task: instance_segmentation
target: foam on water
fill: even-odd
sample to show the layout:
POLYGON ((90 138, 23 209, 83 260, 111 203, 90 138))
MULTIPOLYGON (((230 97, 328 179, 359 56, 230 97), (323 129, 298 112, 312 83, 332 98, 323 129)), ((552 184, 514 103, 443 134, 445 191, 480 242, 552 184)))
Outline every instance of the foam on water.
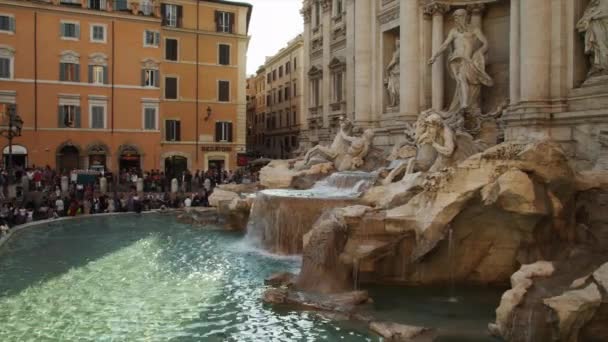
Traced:
POLYGON ((305 190, 281 189, 275 189, 263 190, 262 193, 272 196, 283 197, 308 198, 338 199, 341 198, 355 198, 359 196, 365 191, 369 189, 375 182, 377 178, 377 174, 373 173, 357 171, 347 171, 343 172, 336 172, 325 179, 317 182, 311 189, 305 190))

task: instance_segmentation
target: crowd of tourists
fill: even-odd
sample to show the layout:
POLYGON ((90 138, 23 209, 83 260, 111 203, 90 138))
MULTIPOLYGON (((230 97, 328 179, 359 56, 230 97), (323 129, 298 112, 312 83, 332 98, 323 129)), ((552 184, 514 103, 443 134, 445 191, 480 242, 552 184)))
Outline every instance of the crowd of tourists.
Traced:
POLYGON ((43 168, 35 167, 25 169, 16 169, 14 179, 17 187, 16 198, 8 198, 9 175, 6 170, 0 169, 0 235, 6 234, 11 227, 38 220, 57 218, 61 217, 121 212, 137 212, 186 207, 209 206, 209 197, 217 185, 231 183, 246 183, 256 181, 256 174, 242 170, 232 172, 225 170, 212 170, 191 172, 187 170, 178 175, 168 175, 158 170, 143 172, 135 169, 123 170, 117 175, 107 172, 94 172, 74 170, 69 172, 59 173, 47 166, 43 168), (107 181, 107 188, 105 192, 101 192, 100 177, 105 177, 107 181), (67 191, 62 191, 62 181, 66 176, 68 181, 67 191), (177 182, 178 190, 172 193, 171 185, 174 178, 177 182), (137 191, 137 183, 143 183, 143 191, 137 191))

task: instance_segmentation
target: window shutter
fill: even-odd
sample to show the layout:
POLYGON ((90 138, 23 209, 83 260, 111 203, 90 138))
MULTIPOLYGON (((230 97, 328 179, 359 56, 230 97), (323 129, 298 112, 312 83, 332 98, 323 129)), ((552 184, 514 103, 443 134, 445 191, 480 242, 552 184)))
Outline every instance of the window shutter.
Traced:
POLYGON ((166 141, 170 141, 172 140, 171 123, 173 121, 168 120, 166 121, 165 122, 165 137, 166 141))
POLYGON ((175 140, 177 141, 181 141, 181 122, 179 121, 175 121, 175 140))
POLYGON ((215 125, 215 141, 217 142, 221 141, 221 137, 222 123, 220 122, 216 122, 215 125))
POLYGON ((9 17, 9 30, 13 32, 16 32, 15 22, 15 18, 13 17, 9 17))
POLYGON ((221 12, 217 11, 215 11, 215 16, 216 30, 217 32, 221 32, 221 28, 220 21, 221 12))
POLYGON ((155 70, 154 72, 153 70, 154 78, 154 87, 159 87, 160 74, 159 70, 155 70))
POLYGON ((65 63, 60 63, 59 66, 59 80, 61 81, 65 81, 66 77, 65 63))
POLYGON ((75 122, 74 127, 79 128, 81 127, 81 111, 80 106, 76 106, 75 109, 75 122))
POLYGON ((232 142, 233 140, 233 126, 232 122, 228 122, 230 123, 225 123, 227 124, 227 128, 228 134, 227 141, 232 142))
POLYGON ((146 71, 147 70, 143 69, 141 71, 141 85, 142 87, 146 85, 146 71))
POLYGON ((62 23, 60 23, 60 35, 61 37, 65 37, 66 33, 65 35, 66 32, 65 31, 65 25, 62 23))
POLYGON ((90 65, 88 67, 88 79, 89 83, 93 83, 93 67, 94 66, 90 65))
POLYGON ((161 9, 162 25, 165 26, 167 25, 167 15, 166 4, 161 4, 161 9))
POLYGON ((228 13, 229 21, 229 33, 233 33, 234 31, 234 21, 235 17, 234 13, 228 13))
POLYGON ((176 6, 177 10, 177 27, 182 27, 182 21, 183 13, 182 6, 176 6))
POLYGON ((154 45, 159 46, 160 44, 160 32, 154 32, 154 45))
POLYGON ((59 107, 58 105, 58 128, 62 128, 66 127, 65 124, 65 116, 64 107, 60 105, 59 107))
POLYGON ((103 66, 103 82, 104 84, 108 84, 109 83, 108 80, 108 73, 107 66, 103 66))
POLYGON ((80 82, 80 66, 79 64, 75 64, 74 66, 75 74, 74 81, 76 82, 80 82))

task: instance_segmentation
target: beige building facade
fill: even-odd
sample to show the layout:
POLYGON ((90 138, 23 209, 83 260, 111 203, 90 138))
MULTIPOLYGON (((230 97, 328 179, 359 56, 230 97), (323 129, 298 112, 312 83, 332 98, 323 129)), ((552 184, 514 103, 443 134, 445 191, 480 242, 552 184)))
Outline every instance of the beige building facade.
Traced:
POLYGON ((250 95, 250 104, 256 108, 250 107, 251 113, 255 112, 255 116, 248 117, 248 125, 251 145, 249 150, 255 154, 262 156, 282 159, 290 157, 298 149, 303 103, 302 91, 303 87, 303 39, 301 35, 288 42, 286 47, 282 49, 275 55, 267 58, 265 64, 259 68, 255 76, 249 77, 249 84, 255 89, 255 95, 250 95))
POLYGON ((601 167, 608 153, 603 144, 608 132, 608 87, 604 53, 608 38, 602 29, 606 23, 592 14, 606 12, 608 7, 605 0, 304 0, 302 12, 304 20, 304 114, 301 119, 302 141, 306 146, 328 142, 335 131, 340 117, 347 116, 360 128, 370 127, 376 130, 375 145, 388 148, 404 138, 403 131, 408 123, 413 123, 421 112, 431 109, 444 113, 459 113, 467 122, 471 118, 477 120, 476 137, 491 142, 502 140, 528 140, 548 137, 560 141, 579 168, 601 167))

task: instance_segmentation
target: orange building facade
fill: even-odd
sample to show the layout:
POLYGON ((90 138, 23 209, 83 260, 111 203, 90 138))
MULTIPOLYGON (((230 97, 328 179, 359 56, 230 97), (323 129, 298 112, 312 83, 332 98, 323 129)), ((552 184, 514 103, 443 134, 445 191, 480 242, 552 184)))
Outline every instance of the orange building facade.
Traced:
MULTIPOLYGON (((232 170, 237 167, 237 154, 245 152, 246 84, 245 73, 248 25, 252 8, 248 4, 219 1, 171 0, 166 1, 85 0, 23 1, 0 0, 0 110, 3 114, 13 105, 24 123, 22 135, 13 141, 14 163, 28 165, 49 165, 60 170, 93 168, 111 170, 136 169, 178 172, 185 168, 205 170, 215 167, 232 170)), ((7 142, 3 141, 3 163, 7 161, 7 142)))

